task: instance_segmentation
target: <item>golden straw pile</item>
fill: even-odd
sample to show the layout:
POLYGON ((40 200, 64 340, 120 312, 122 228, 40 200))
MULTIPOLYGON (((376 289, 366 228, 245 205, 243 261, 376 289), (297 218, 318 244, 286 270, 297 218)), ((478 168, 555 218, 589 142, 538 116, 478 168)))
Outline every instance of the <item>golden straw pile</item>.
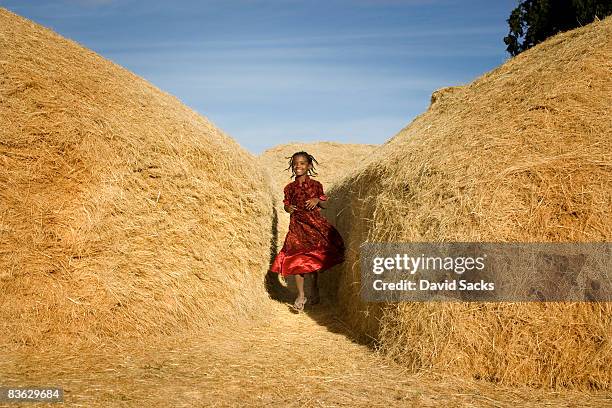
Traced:
POLYGON ((145 337, 153 333, 162 334, 245 317, 264 312, 268 296, 261 288, 270 260, 272 201, 269 181, 257 166, 255 158, 204 118, 135 75, 75 43, 6 10, 0 10, 0 240, 0 343, 14 348, 65 342, 94 344, 117 341, 123 337, 145 337))
POLYGON ((365 336, 372 337, 386 353, 411 368, 432 370, 512 385, 523 384, 555 388, 611 389, 612 375, 612 303, 544 303, 540 304, 432 303, 364 304, 359 297, 359 245, 363 242, 473 241, 524 242, 611 241, 612 233, 612 18, 554 37, 511 60, 468 85, 435 92, 430 108, 378 150, 362 168, 353 172, 331 192, 333 207, 327 213, 346 239, 349 257, 342 267, 337 300, 345 318, 365 336))

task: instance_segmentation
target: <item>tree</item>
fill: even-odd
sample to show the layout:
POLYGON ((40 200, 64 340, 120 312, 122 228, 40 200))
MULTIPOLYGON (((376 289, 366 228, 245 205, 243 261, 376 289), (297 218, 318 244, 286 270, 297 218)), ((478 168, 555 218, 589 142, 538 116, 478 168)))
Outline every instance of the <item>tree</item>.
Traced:
POLYGON ((511 13, 508 22, 510 30, 508 36, 504 37, 504 42, 507 46, 506 50, 513 56, 522 52, 543 41, 547 38, 559 32, 569 30, 592 22, 595 18, 602 19, 612 13, 612 1, 608 0, 523 0, 511 13))

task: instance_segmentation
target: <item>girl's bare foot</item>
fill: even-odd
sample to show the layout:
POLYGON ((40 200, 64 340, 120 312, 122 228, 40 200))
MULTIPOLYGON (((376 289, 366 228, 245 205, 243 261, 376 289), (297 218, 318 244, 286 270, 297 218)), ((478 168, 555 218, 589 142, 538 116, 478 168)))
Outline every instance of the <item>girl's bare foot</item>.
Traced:
POLYGON ((298 297, 295 301, 293 305, 293 309, 299 312, 303 311, 305 305, 307 301, 307 298, 305 297, 298 297))
POLYGON ((298 290, 298 296, 294 303, 293 308, 294 310, 299 312, 303 310, 306 300, 304 292, 304 278, 303 274, 296 274, 295 277, 296 286, 298 290))

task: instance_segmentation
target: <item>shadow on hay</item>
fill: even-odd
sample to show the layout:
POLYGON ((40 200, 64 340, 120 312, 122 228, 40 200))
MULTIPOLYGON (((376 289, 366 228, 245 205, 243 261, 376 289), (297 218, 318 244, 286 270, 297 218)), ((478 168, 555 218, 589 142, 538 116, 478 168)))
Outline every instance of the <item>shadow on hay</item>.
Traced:
POLYGON ((271 299, 284 303, 290 304, 293 303, 294 295, 290 288, 281 284, 278 273, 271 272, 270 269, 277 253, 278 239, 278 213, 276 208, 273 204, 272 213, 273 211, 271 230, 270 254, 268 271, 264 279, 264 285, 267 292, 271 299))
MULTIPOLYGON (((348 325, 341 320, 336 312, 337 308, 337 301, 336 297, 337 287, 337 277, 329 279, 321 279, 321 275, 328 277, 332 274, 341 273, 334 267, 327 271, 320 273, 320 281, 324 284, 320 287, 321 295, 321 303, 317 305, 311 305, 307 304, 304 312, 318 324, 325 327, 330 332, 344 335, 350 340, 357 343, 371 346, 375 346, 372 340, 358 335, 351 330, 348 325)), ((294 290, 296 285, 291 277, 287 282, 287 286, 283 285, 279 279, 279 274, 268 271, 264 279, 264 285, 267 292, 271 299, 286 304, 288 308, 293 304, 296 295, 294 290)), ((273 213, 271 230, 270 255, 269 268, 270 268, 277 253, 278 235, 278 214, 276 208, 273 206, 273 213)), ((306 296, 310 297, 311 277, 307 276, 305 284, 306 296)))
POLYGON ((264 279, 264 285, 267 292, 272 299, 280 302, 287 303, 291 301, 292 294, 289 289, 280 283, 278 274, 270 271, 274 259, 276 255, 278 240, 278 215, 276 207, 273 204, 272 211, 273 213, 272 218, 271 233, 270 250, 270 254, 268 271, 264 279))
MULTIPOLYGON (((343 335, 352 342, 367 346, 373 349, 377 348, 376 340, 351 329, 350 325, 343 320, 339 311, 338 300, 334 288, 327 285, 331 279, 326 279, 321 287, 321 303, 317 305, 306 305, 304 312, 318 324, 325 327, 330 332, 343 335)), ((339 267, 335 267, 322 273, 328 276, 341 273, 341 271, 335 269, 339 267)))

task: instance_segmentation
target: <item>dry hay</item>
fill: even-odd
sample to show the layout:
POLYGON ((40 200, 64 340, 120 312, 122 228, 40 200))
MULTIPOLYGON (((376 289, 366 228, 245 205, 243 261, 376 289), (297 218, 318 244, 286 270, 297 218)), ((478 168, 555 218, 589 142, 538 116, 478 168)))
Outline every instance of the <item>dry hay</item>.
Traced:
POLYGON ((44 342, 82 341, 86 344, 112 342, 124 336, 144 336, 172 332, 253 315, 267 297, 262 286, 270 259, 272 206, 269 182, 258 168, 255 159, 210 122, 135 75, 71 41, 0 8, 0 247, 0 343, 13 349, 22 346, 44 347, 44 342))
POLYGON ((531 242, 611 241, 612 235, 612 17, 576 30, 561 34, 512 59, 468 85, 444 90, 433 95, 431 108, 376 151, 372 157, 333 189, 329 214, 345 238, 348 251, 339 282, 338 303, 346 319, 365 336, 373 337, 385 352, 415 370, 426 369, 507 384, 524 384, 537 387, 588 389, 610 389, 612 382, 612 303, 554 303, 532 304, 508 303, 428 303, 366 304, 359 299, 359 245, 363 242, 440 242, 444 241, 531 242))
POLYGON ((608 406, 612 394, 604 392, 586 394, 578 391, 553 392, 522 387, 506 387, 481 381, 425 373, 413 374, 406 368, 357 343, 341 322, 335 319, 331 308, 311 309, 308 314, 294 315, 284 305, 277 303, 269 315, 232 327, 220 325, 200 330, 155 337, 141 344, 124 344, 119 348, 105 347, 65 351, 57 348, 44 353, 13 353, 0 360, 3 386, 22 386, 26 384, 56 384, 64 389, 64 398, 66 406, 87 407, 129 407, 133 406, 188 407, 365 407, 369 408, 410 407, 536 407, 579 407, 583 408, 608 406))

